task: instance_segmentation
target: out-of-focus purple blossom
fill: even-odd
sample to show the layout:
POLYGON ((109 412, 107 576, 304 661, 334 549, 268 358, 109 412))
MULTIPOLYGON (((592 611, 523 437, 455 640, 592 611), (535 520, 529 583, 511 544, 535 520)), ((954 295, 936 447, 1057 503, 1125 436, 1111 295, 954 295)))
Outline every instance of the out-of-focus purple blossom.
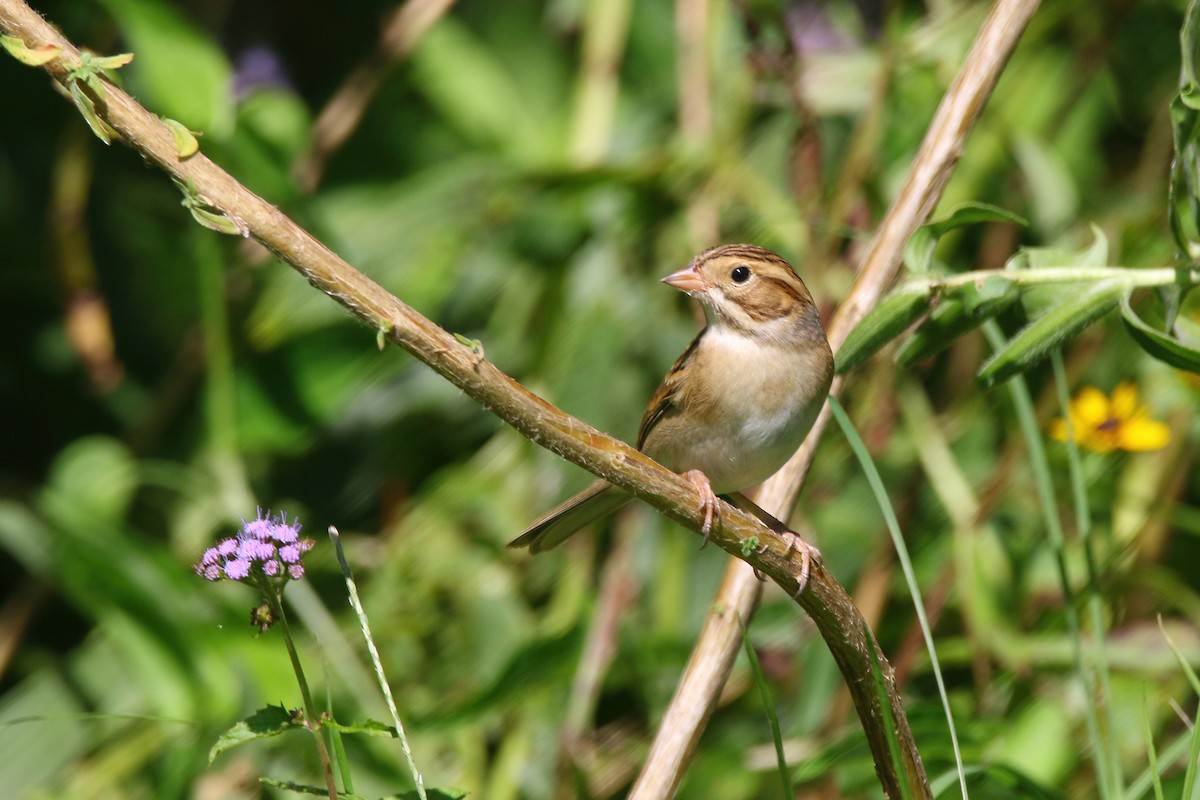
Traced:
POLYGON ((248 581, 258 577, 265 577, 280 586, 290 579, 299 579, 305 573, 300 559, 314 544, 313 540, 298 536, 302 526, 295 518, 289 522, 284 514, 274 516, 259 509, 257 516, 249 521, 243 519, 242 527, 236 536, 226 538, 204 552, 195 566, 196 573, 210 581, 225 579, 241 581, 248 581))
POLYGON ((257 44, 246 48, 238 53, 234 61, 234 94, 239 101, 258 89, 290 87, 291 83, 286 70, 277 52, 267 45, 257 44))

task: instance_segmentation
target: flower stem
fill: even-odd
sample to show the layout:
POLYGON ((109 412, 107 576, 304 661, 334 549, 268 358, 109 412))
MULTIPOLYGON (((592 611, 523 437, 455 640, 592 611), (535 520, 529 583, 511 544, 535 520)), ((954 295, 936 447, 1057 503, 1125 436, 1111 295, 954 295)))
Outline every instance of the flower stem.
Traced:
POLYGON ((335 785, 329 753, 321 730, 321 720, 316 710, 283 607, 281 594, 276 590, 263 587, 266 598, 279 622, 286 647, 301 693, 304 710, 305 726, 313 733, 318 756, 330 800, 338 800, 338 791, 335 785))

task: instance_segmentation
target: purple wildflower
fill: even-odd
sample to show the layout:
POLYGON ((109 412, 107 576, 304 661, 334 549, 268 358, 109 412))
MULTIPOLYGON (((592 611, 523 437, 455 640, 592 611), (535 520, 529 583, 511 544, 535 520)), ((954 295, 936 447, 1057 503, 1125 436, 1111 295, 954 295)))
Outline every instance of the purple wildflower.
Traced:
POLYGON ((243 518, 243 526, 239 538, 253 538, 263 540, 268 539, 275 524, 275 522, 268 513, 268 517, 263 517, 263 513, 261 508, 259 508, 255 519, 247 521, 243 518))
POLYGON ((240 581, 254 580, 255 576, 268 579, 279 588, 288 580, 303 577, 304 569, 300 562, 302 555, 313 547, 314 540, 298 536, 302 526, 296 518, 288 522, 285 514, 274 515, 260 508, 253 520, 242 520, 243 524, 236 536, 224 538, 213 547, 206 549, 195 566, 196 573, 211 582, 223 578, 240 581))
POLYGON ((249 575, 252 564, 251 560, 244 558, 238 558, 227 561, 224 566, 225 575, 230 579, 235 580, 241 580, 249 575))

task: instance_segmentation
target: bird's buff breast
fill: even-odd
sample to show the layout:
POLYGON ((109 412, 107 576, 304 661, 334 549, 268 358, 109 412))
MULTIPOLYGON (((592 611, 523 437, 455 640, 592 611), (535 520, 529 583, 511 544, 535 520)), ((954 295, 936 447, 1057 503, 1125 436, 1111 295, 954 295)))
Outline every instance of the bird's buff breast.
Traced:
POLYGON ((649 455, 676 472, 698 469, 706 475, 717 493, 742 491, 760 483, 781 467, 801 444, 815 418, 828 387, 828 375, 809 354, 799 350, 779 348, 775 353, 764 354, 761 348, 742 343, 734 339, 716 338, 711 344, 713 349, 700 360, 706 374, 690 385, 711 387, 713 391, 691 392, 680 400, 687 410, 670 420, 665 420, 645 449, 649 455))

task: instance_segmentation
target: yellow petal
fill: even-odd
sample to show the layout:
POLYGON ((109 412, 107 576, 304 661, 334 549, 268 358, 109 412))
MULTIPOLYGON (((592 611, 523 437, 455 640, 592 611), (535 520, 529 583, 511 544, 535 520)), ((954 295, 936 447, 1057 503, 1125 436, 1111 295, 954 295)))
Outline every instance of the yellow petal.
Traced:
POLYGON ((1056 418, 1051 422, 1050 431, 1050 435, 1055 441, 1067 442, 1066 427, 1066 421, 1062 418, 1056 418))
MULTIPOLYGON (((1081 390, 1072 401, 1070 409, 1073 421, 1079 426, 1091 429, 1098 427, 1108 419, 1110 412, 1109 401, 1106 395, 1094 387, 1089 386, 1081 390)), ((1082 435, 1081 431, 1076 435, 1082 435)))
POLYGON ((1162 449, 1169 442, 1170 432, 1168 426, 1159 421, 1144 417, 1140 417, 1122 424, 1119 429, 1119 445, 1121 449, 1128 451, 1145 451, 1162 449))
POLYGON ((1122 382, 1113 391, 1110 412, 1115 419, 1122 420, 1131 419, 1137 415, 1139 411, 1137 387, 1131 382, 1122 382))

